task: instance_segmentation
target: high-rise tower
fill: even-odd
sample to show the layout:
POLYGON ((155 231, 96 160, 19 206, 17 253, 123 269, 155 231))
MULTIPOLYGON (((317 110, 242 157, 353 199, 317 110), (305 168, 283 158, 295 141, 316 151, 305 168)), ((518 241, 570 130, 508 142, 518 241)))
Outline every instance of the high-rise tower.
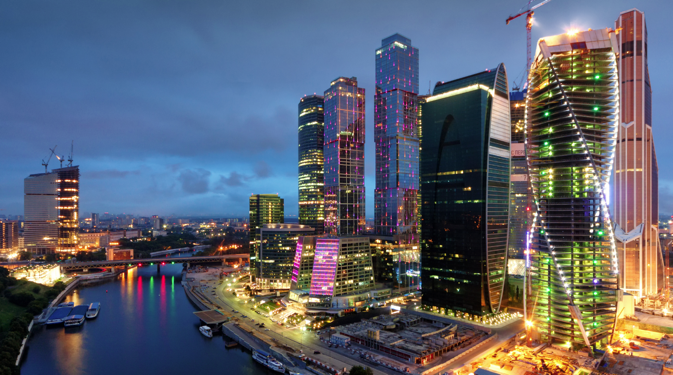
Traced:
POLYGON ((532 217, 530 188, 528 180, 528 175, 524 147, 524 138, 525 104, 526 90, 522 91, 518 91, 510 92, 511 138, 511 165, 510 188, 510 218, 508 250, 508 258, 513 259, 523 259, 524 251, 526 247, 527 239, 527 232, 532 217))
POLYGON ((618 254, 620 261, 620 289, 639 296, 656 294, 662 286, 658 281, 658 272, 663 266, 663 259, 659 247, 658 224, 658 167, 652 130, 652 90, 650 84, 648 65, 648 44, 646 23, 644 13, 636 9, 621 13, 615 24, 615 29, 621 29, 617 36, 618 45, 622 47, 617 62, 619 75, 620 101, 620 119, 615 156, 614 208, 618 254))
POLYGON ((422 123, 420 176, 422 189, 421 274, 424 308, 441 313, 465 314, 478 318, 500 311, 506 274, 507 252, 510 162, 510 119, 507 74, 503 63, 494 69, 436 85, 432 96, 426 98, 422 106, 422 123))
POLYGON ((617 276, 617 258, 607 197, 613 164, 616 133, 619 125, 619 97, 616 54, 620 49, 613 30, 604 29, 558 35, 540 39, 531 69, 526 119, 526 151, 535 211, 530 240, 530 287, 524 287, 528 293, 526 311, 532 313, 533 325, 542 342, 560 342, 593 347, 606 345, 613 328, 618 297, 617 276))
POLYGON ((316 234, 322 234, 324 226, 324 155, 323 151, 324 143, 324 97, 316 95, 302 97, 298 106, 298 135, 299 167, 298 176, 299 198, 299 223, 313 227, 316 234))
POLYGON ((278 194, 252 194, 249 199, 249 221, 250 255, 250 274, 253 278, 258 277, 258 264, 260 260, 259 254, 260 246, 260 230, 264 224, 271 224, 284 223, 284 199, 280 198, 278 194))
POLYGON ((417 233, 417 199, 419 187, 419 136, 417 125, 419 79, 419 52, 417 48, 412 47, 409 39, 398 34, 395 34, 382 40, 382 46, 375 51, 376 67, 375 119, 376 172, 375 209, 375 233, 380 236, 399 236, 399 241, 405 243, 418 242, 417 233))
POLYGON ((332 82, 330 88, 325 91, 324 97, 325 132, 324 137, 325 205, 325 232, 334 235, 341 236, 360 235, 365 223, 364 151, 365 133, 365 89, 357 87, 357 78, 340 77, 332 82))

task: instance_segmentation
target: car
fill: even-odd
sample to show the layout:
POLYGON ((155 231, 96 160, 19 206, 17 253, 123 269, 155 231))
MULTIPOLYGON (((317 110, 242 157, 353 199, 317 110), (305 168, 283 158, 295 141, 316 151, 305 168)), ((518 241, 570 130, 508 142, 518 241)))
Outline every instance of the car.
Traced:
POLYGON ((263 331, 269 331, 271 329, 267 328, 263 331))
POLYGON ((317 350, 316 351, 315 349, 314 354, 321 354, 321 352, 317 350))

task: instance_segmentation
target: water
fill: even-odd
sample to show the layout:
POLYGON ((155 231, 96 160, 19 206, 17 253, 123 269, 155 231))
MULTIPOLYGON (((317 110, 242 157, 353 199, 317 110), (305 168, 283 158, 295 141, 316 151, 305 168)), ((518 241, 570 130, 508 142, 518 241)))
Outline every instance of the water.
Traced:
POLYGON ((94 374, 98 375, 127 373, 138 374, 194 374, 246 374, 251 375, 272 373, 252 360, 250 353, 238 348, 226 349, 222 336, 216 336, 211 339, 202 336, 198 330, 200 320, 192 313, 197 310, 189 301, 181 284, 181 264, 163 266, 158 274, 155 266, 130 269, 122 278, 96 285, 79 287, 66 298, 66 302, 72 301, 77 305, 101 301, 101 312, 97 318, 87 320, 83 326, 72 328, 36 326, 28 343, 28 349, 21 368, 22 375, 62 374, 71 375, 94 374))

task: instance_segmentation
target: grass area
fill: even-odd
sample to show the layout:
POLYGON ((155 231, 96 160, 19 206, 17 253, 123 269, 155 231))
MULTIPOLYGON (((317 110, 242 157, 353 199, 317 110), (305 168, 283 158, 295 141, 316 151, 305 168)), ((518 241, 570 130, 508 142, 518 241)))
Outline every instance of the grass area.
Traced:
MULTIPOLYGON (((12 303, 3 295, 0 299, 0 331, 4 332, 8 330, 10 322, 13 318, 26 312, 27 308, 16 305, 12 303)), ((24 280, 18 280, 16 285, 7 289, 4 293, 19 293, 24 292, 32 295, 36 299, 41 298, 47 300, 51 299, 45 293, 52 288, 46 286, 23 279, 24 280)))
POLYGON ((270 312, 275 310, 282 306, 274 302, 266 302, 266 303, 259 306, 257 307, 261 310, 265 311, 266 313, 270 313, 270 312))
POLYGON ((13 304, 8 301, 6 297, 0 297, 0 332, 4 332, 8 331, 10 323, 13 318, 22 314, 26 311, 26 308, 21 307, 13 304))

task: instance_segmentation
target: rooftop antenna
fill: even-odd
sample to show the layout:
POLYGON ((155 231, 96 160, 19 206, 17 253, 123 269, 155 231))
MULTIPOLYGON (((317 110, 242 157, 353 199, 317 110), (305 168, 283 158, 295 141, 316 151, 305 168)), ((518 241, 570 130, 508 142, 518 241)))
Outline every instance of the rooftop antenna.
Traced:
POLYGON ((48 173, 48 165, 52 156, 55 154, 55 150, 57 146, 56 144, 53 149, 50 148, 49 150, 51 151, 50 155, 48 157, 46 163, 43 158, 42 160, 42 164, 45 168, 45 173, 48 173))
POLYGON ((68 160, 68 167, 72 167, 73 159, 73 155, 74 141, 75 140, 71 141, 71 149, 68 160))
POLYGON ((431 89, 432 87, 431 80, 429 80, 429 84, 428 95, 431 95, 431 89))

